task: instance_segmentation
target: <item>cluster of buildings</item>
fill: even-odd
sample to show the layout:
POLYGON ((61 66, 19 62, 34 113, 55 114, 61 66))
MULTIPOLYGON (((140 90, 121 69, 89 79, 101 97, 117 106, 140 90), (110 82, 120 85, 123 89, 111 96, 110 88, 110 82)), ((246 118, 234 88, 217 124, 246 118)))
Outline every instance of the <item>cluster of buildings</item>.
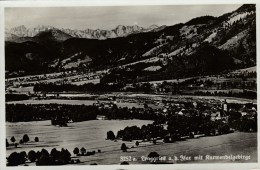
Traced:
MULTIPOLYGON (((141 105, 139 104, 140 107, 134 108, 136 110, 140 113, 149 112, 150 110, 153 114, 166 116, 170 114, 175 114, 175 115, 191 117, 196 115, 201 116, 210 117, 210 121, 222 120, 227 122, 230 114, 236 113, 240 113, 242 117, 247 116, 252 117, 257 114, 257 109, 255 105, 251 103, 249 105, 243 104, 235 104, 229 103, 225 100, 223 101, 212 99, 183 99, 167 101, 161 101, 163 100, 150 102, 143 101, 141 105), (148 105, 144 103, 149 103, 148 105)), ((120 107, 117 104, 121 101, 119 100, 114 100, 116 101, 100 102, 98 101, 92 105, 99 107, 99 109, 103 108, 104 109, 109 109, 116 108, 113 106, 117 105, 116 109, 120 107)), ((133 108, 129 107, 127 109, 131 111, 133 108)), ((104 117, 100 119, 105 119, 104 117)))
POLYGON ((21 77, 13 78, 7 78, 5 81, 5 86, 7 90, 9 87, 16 88, 26 87, 33 86, 38 83, 53 83, 57 84, 68 83, 79 82, 83 81, 99 79, 104 76, 105 73, 103 72, 92 72, 87 74, 83 74, 79 73, 75 70, 71 71, 69 71, 57 73, 47 74, 38 75, 21 77))

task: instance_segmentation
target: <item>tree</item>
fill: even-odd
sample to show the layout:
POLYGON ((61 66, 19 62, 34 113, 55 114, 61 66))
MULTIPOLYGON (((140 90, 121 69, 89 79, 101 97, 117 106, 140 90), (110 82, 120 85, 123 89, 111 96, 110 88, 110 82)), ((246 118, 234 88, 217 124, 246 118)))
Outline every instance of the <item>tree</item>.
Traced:
POLYGON ((169 143, 171 141, 169 139, 171 138, 169 136, 165 136, 163 140, 164 143, 169 143))
POLYGON ((121 165, 129 165, 129 163, 125 161, 120 164, 121 165))
POLYGON ((150 158, 154 158, 155 161, 157 159, 161 156, 156 152, 150 152, 148 156, 150 158))
POLYGON ((96 163, 92 163, 89 165, 99 165, 96 163))
POLYGON ((108 131, 107 134, 107 139, 110 140, 114 140, 115 139, 115 135, 114 135, 113 131, 108 131))
POLYGON ((28 154, 24 151, 20 152, 21 157, 25 159, 26 159, 27 155, 28 154))
POLYGON ((125 143, 122 143, 121 148, 121 149, 123 152, 127 152, 127 147, 125 143))
POLYGON ((53 163, 52 159, 48 156, 44 154, 42 154, 39 159, 40 160, 37 160, 36 164, 37 166, 52 165, 53 163))
POLYGON ((18 154, 17 152, 14 152, 10 154, 8 158, 7 156, 7 166, 15 166, 19 165, 18 154))
POLYGON ((24 143, 22 139, 19 141, 19 144, 23 144, 24 143))
POLYGON ((41 155, 41 152, 39 151, 36 152, 37 157, 37 161, 40 157, 41 155))
POLYGON ((250 119, 250 118, 244 116, 241 120, 240 123, 241 121, 240 125, 239 130, 244 132, 257 131, 257 121, 254 117, 254 119, 250 119))
POLYGON ((60 154, 60 161, 64 164, 70 163, 68 162, 71 160, 71 156, 70 152, 66 149, 62 148, 60 154))
POLYGON ((23 142, 26 143, 29 141, 29 138, 27 134, 26 133, 23 137, 23 142))
POLYGON ((25 156, 26 158, 26 152, 24 156, 24 153, 20 153, 14 152, 12 153, 11 153, 7 159, 7 166, 15 166, 25 163, 26 159, 25 156))
POLYGON ((80 150, 80 151, 83 156, 86 152, 86 150, 83 146, 80 150))
POLYGON ((73 153, 76 155, 80 154, 79 153, 79 148, 77 146, 75 149, 74 147, 73 153))
POLYGON ((37 158, 37 155, 35 151, 32 150, 28 152, 28 158, 31 162, 35 162, 37 158))
POLYGON ((9 147, 9 143, 7 138, 6 141, 6 147, 9 147))
POLYGON ((137 140, 135 144, 137 146, 139 146, 139 142, 137 140))
POLYGON ((53 148, 50 153, 50 155, 53 159, 57 159, 57 158, 59 155, 59 153, 56 148, 53 148))
POLYGON ((153 143, 154 144, 156 144, 156 140, 154 138, 153 143))
POLYGON ((46 149, 42 149, 41 151, 41 155, 45 155, 49 157, 50 154, 49 153, 46 149))
POLYGON ((35 137, 34 141, 37 142, 39 142, 39 138, 37 137, 35 137))
POLYGON ((42 149, 40 153, 40 154, 39 156, 37 151, 37 154, 39 157, 37 161, 36 160, 36 164, 37 166, 48 165, 54 165, 54 163, 53 158, 52 160, 49 153, 46 149, 42 149))
POLYGON ((144 108, 148 108, 148 104, 146 103, 144 103, 144 108))
POLYGON ((14 136, 12 136, 11 139, 10 139, 13 144, 14 144, 14 143, 16 140, 14 136))
POLYGON ((220 134, 226 134, 230 132, 230 128, 228 124, 221 124, 223 125, 219 125, 218 130, 220 134))

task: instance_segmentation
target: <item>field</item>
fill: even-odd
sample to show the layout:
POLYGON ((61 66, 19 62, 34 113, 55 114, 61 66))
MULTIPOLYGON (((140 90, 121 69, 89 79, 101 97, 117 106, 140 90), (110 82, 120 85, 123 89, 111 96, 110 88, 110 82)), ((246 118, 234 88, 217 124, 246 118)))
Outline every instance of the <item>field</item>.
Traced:
MULTIPOLYGON (((229 103, 238 103, 242 104, 249 103, 257 103, 257 102, 254 98, 254 100, 242 98, 231 97, 219 96, 205 96, 187 95, 166 95, 148 94, 130 94, 126 96, 132 98, 150 98, 155 100, 170 99, 177 99, 175 100, 184 99, 191 99, 196 100, 200 99, 207 100, 217 100, 222 101, 226 100, 228 104, 229 103)), ((121 95, 123 95, 122 93, 121 95)))
MULTIPOLYGON (((211 101, 217 100, 222 101, 226 100, 229 103, 238 103, 243 104, 248 103, 252 103, 257 104, 256 100, 247 99, 231 97, 205 96, 183 95, 163 95, 147 94, 125 93, 116 93, 112 94, 104 94, 99 96, 100 100, 98 101, 103 102, 107 102, 105 103, 109 102, 101 99, 114 96, 117 96, 118 98, 133 99, 138 99, 136 98, 143 99, 150 99, 156 101, 160 101, 164 99, 169 100, 167 99, 177 100, 181 99, 183 100, 187 99, 198 100, 213 100, 211 101)), ((31 99, 29 100, 17 101, 5 102, 8 104, 61 104, 90 105, 94 105, 92 104, 96 102, 96 100, 85 100, 63 99, 47 99, 39 100, 31 99)), ((116 103, 118 107, 126 107, 130 108, 134 107, 139 108, 143 108, 143 104, 136 102, 121 101, 116 103)), ((94 97, 97 95, 84 94, 81 93, 77 94, 60 94, 61 97, 94 97)), ((148 104, 148 106, 153 108, 157 108, 156 106, 152 104, 148 104)))
MULTIPOLYGON (((9 140, 13 135, 18 142, 24 134, 28 134, 32 141, 36 135, 41 141, 37 143, 31 142, 21 145, 17 149, 12 146, 7 148, 7 156, 14 151, 28 151, 32 149, 36 151, 44 148, 50 151, 53 148, 61 149, 63 147, 68 149, 72 153, 74 147, 85 147, 89 151, 101 149, 102 153, 97 153, 93 156, 77 157, 81 160, 81 164, 88 164, 92 163, 103 164, 120 164, 120 156, 129 156, 136 157, 138 161, 128 163, 132 164, 149 163, 145 161, 141 161, 140 156, 147 156, 150 152, 154 151, 158 152, 161 156, 176 156, 185 155, 189 156, 204 155, 217 155, 222 156, 231 154, 236 155, 241 154, 250 156, 249 161, 239 160, 239 162, 257 162, 257 133, 248 133, 236 132, 231 134, 211 137, 204 137, 197 139, 190 139, 173 143, 164 143, 160 141, 155 145, 150 142, 142 142, 138 147, 130 148, 135 145, 135 141, 131 142, 125 142, 128 147, 129 147, 128 152, 122 152, 120 148, 122 141, 113 142, 113 141, 105 140, 107 131, 111 130, 115 133, 120 129, 122 129, 127 126, 132 126, 134 125, 141 126, 145 124, 151 123, 151 121, 137 120, 95 120, 93 121, 88 121, 75 123, 71 123, 68 127, 61 127, 51 126, 49 121, 32 122, 6 123, 6 135, 9 140)), ((233 162, 230 160, 210 160, 212 161, 201 160, 200 163, 221 162, 233 162)), ((192 160, 190 161, 170 161, 170 163, 197 163, 192 160)))
MULTIPOLYGON (((70 100, 52 99, 49 99, 45 100, 28 100, 20 101, 6 102, 9 104, 13 103, 16 104, 48 104, 64 104, 81 105, 94 105, 92 104, 96 102, 96 100, 70 100)), ((134 107, 139 108, 143 108, 143 105, 139 105, 138 103, 132 103, 127 102, 123 103, 116 103, 118 107, 127 107, 131 108, 134 107)), ((110 102, 108 101, 98 100, 101 102, 110 102)))
POLYGON ((88 80, 76 82, 72 82, 71 84, 80 85, 91 83, 96 84, 100 83, 100 79, 94 79, 92 80, 88 80))
POLYGON ((107 131, 111 130, 115 132, 128 126, 135 126, 133 125, 141 126, 147 124, 152 123, 152 121, 140 120, 95 120, 91 121, 88 121, 68 124, 68 127, 64 127, 52 126, 50 121, 42 121, 26 122, 12 123, 6 122, 6 136, 9 141, 12 136, 16 137, 17 143, 22 138, 24 134, 28 134, 33 142, 35 136, 39 137, 40 141, 39 143, 31 142, 27 143, 29 144, 22 145, 18 148, 11 147, 7 148, 7 155, 14 151, 20 151, 24 150, 28 151, 32 149, 37 150, 41 150, 43 147, 49 150, 55 147, 59 149, 63 147, 68 149, 71 153, 75 147, 85 147, 89 151, 100 149, 104 152, 119 149, 121 145, 117 143, 105 140, 107 131))
POLYGON ((257 68, 256 70, 256 66, 252 67, 251 67, 243 69, 233 71, 232 73, 238 73, 251 72, 256 72, 257 68))

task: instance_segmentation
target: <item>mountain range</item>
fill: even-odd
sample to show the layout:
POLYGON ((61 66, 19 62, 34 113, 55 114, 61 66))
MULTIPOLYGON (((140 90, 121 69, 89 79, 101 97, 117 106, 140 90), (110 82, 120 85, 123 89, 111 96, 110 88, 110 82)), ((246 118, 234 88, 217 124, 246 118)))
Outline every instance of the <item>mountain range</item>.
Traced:
POLYGON ((146 28, 141 27, 137 25, 129 26, 119 25, 114 29, 110 30, 106 30, 96 29, 97 30, 89 29, 82 30, 74 29, 67 29, 63 28, 59 29, 51 26, 46 26, 40 25, 34 28, 27 28, 23 25, 20 26, 5 30, 5 36, 7 41, 16 41, 21 42, 31 38, 42 32, 51 30, 61 34, 56 36, 58 37, 62 36, 63 38, 60 40, 65 40, 73 37, 76 38, 100 39, 103 39, 121 37, 126 36, 130 34, 144 32, 148 32, 158 28, 158 26, 156 25, 151 25, 150 27, 146 28))
POLYGON ((139 79, 140 81, 164 79, 179 78, 202 75, 218 74, 240 68, 244 68, 256 65, 256 10, 254 4, 246 4, 235 10, 218 17, 208 16, 203 16, 194 18, 189 21, 170 26, 158 26, 154 25, 145 29, 138 26, 117 26, 115 29, 107 31, 103 30, 91 30, 87 29, 83 31, 68 29, 59 29, 52 27, 47 27, 41 26, 36 29, 29 29, 24 26, 17 27, 6 31, 5 53, 7 77, 17 75, 40 74, 68 70, 76 70, 79 72, 86 72, 89 70, 100 70, 109 69, 110 71, 104 80, 109 81, 114 79, 118 76, 126 81, 130 81, 139 79))

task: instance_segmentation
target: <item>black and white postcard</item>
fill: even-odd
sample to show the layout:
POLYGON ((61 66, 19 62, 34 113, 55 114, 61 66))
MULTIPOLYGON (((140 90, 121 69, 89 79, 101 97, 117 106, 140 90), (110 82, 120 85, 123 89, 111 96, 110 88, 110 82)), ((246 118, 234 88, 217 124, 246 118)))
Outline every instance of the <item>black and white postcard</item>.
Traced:
POLYGON ((73 168, 142 169, 146 168, 157 169, 215 169, 250 169, 259 168, 258 148, 257 63, 257 15, 258 2, 254 1, 238 1, 224 2, 202 1, 198 4, 191 1, 172 1, 160 2, 139 1, 127 2, 114 1, 102 3, 86 1, 5 1, 1 3, 1 121, 1 166, 7 168, 11 167, 38 168, 45 166, 73 168))

